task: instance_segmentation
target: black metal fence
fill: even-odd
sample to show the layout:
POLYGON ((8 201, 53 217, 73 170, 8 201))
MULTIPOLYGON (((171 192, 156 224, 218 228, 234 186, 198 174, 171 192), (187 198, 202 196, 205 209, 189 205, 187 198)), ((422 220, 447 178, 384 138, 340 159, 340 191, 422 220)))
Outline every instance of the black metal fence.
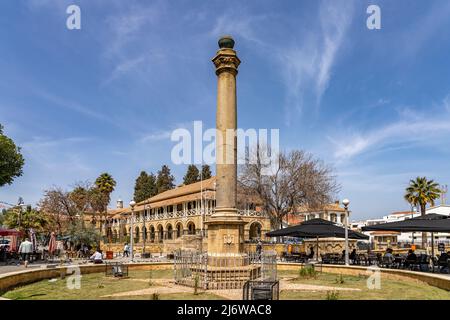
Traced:
POLYGON ((247 281, 244 286, 243 291, 243 300, 279 300, 279 281, 247 281))
POLYGON ((114 262, 107 262, 105 266, 105 274, 106 276, 123 277, 128 277, 128 265, 122 264, 124 263, 114 262))
POLYGON ((275 281, 277 278, 277 261, 275 252, 263 252, 262 254, 250 253, 234 255, 214 255, 191 251, 180 251, 174 254, 174 278, 176 283, 183 285, 205 289, 241 289, 248 280, 256 280, 275 281))

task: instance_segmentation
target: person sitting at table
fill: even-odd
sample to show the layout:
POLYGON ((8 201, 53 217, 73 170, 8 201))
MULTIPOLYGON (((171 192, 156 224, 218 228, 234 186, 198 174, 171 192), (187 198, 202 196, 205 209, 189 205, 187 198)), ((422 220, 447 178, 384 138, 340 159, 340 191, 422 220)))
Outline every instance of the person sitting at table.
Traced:
POLYGON ((406 258, 405 263, 404 262, 405 267, 409 267, 410 266, 417 261, 417 256, 412 249, 409 249, 408 254, 406 258))
POLYGON ((94 254, 90 257, 90 260, 94 262, 94 264, 99 264, 103 263, 103 256, 101 250, 96 250, 94 254))
POLYGON ((448 263, 448 259, 450 259, 450 251, 446 253, 444 252, 441 254, 437 262, 439 267, 440 267, 440 272, 449 271, 447 270, 449 266, 448 263))
POLYGON ((313 259, 315 254, 313 246, 310 246, 310 252, 308 256, 307 255, 308 259, 313 259))
POLYGON ((0 261, 5 262, 6 262, 6 245, 2 245, 4 246, 0 246, 0 261))
POLYGON ((388 264, 392 264, 394 262, 395 258, 393 254, 393 250, 391 248, 387 248, 385 253, 383 257, 383 258, 388 264))
POLYGON ((353 262, 351 263, 356 264, 357 256, 357 254, 356 249, 353 249, 349 256, 349 259, 353 262))

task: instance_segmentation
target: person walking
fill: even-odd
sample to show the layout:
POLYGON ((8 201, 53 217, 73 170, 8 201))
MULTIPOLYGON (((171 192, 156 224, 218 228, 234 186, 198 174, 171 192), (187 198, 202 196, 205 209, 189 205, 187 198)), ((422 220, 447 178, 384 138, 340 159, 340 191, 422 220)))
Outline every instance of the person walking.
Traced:
POLYGON ((33 247, 32 242, 30 242, 26 237, 22 242, 19 247, 19 253, 21 256, 24 263, 25 268, 27 268, 30 257, 30 255, 33 251, 33 247))
POLYGON ((128 243, 125 243, 123 251, 123 257, 129 257, 129 249, 130 251, 128 243))

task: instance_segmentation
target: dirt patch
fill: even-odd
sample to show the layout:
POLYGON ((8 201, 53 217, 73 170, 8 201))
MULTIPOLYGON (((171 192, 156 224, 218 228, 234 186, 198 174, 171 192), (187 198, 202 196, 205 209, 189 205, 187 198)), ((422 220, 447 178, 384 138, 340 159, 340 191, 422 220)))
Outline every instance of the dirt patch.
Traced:
MULTIPOLYGON (((193 289, 192 288, 176 285, 174 283, 172 279, 151 279, 151 284, 152 282, 153 286, 144 289, 122 292, 116 293, 114 294, 101 296, 101 298, 114 297, 134 296, 151 295, 155 293, 162 294, 185 293, 191 293, 193 289)), ((148 283, 150 279, 134 279, 129 278, 123 280, 136 281, 148 283)))
POLYGON ((287 290, 308 291, 361 291, 361 289, 355 288, 336 287, 330 286, 315 285, 305 284, 295 284, 291 283, 281 282, 280 285, 280 290, 287 290))
POLYGON ((101 298, 114 297, 134 296, 151 295, 155 293, 162 294, 183 293, 187 292, 191 292, 193 290, 185 290, 182 288, 160 287, 162 286, 155 286, 145 289, 138 290, 132 291, 122 292, 110 295, 101 296, 101 298))

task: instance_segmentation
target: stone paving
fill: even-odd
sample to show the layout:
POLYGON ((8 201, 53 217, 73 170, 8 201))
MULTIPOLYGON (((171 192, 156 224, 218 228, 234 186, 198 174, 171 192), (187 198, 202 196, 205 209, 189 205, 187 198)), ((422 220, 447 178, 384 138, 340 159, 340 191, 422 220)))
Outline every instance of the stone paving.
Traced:
MULTIPOLYGON (((58 259, 53 262, 36 262, 28 264, 28 268, 25 268, 23 264, 11 263, 5 264, 0 262, 0 274, 3 274, 17 271, 28 270, 32 270, 40 268, 45 268, 49 265, 61 264, 58 259)), ((156 257, 152 258, 134 258, 133 263, 140 263, 161 262, 165 262, 170 261, 163 257, 156 257)), ((74 265, 79 265, 94 264, 86 259, 81 259, 75 258, 69 260, 70 262, 62 264, 65 266, 74 265)), ((130 258, 117 257, 112 260, 105 260, 105 262, 119 262, 126 263, 131 262, 130 258)))

